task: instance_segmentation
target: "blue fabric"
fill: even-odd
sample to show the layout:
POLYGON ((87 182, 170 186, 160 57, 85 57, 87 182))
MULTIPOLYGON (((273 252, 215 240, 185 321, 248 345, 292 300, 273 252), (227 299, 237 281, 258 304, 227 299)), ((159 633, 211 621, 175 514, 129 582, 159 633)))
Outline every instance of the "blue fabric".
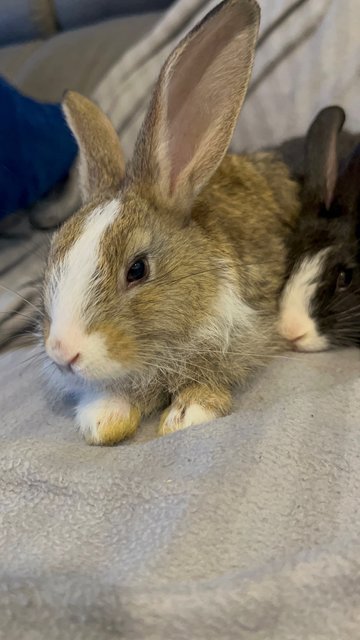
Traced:
POLYGON ((29 207, 51 190, 59 181, 65 178, 75 158, 77 151, 76 143, 64 119, 60 105, 40 103, 23 95, 0 77, 0 219, 19 209, 29 207))

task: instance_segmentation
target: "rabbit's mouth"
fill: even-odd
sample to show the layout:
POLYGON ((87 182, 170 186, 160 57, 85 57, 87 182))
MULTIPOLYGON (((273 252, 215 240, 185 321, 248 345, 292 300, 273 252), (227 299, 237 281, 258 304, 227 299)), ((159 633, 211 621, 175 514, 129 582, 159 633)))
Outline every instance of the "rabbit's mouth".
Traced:
POLYGON ((104 338, 102 334, 98 332, 94 332, 90 334, 79 333, 76 338, 71 334, 66 334, 63 340, 59 337, 52 339, 52 333, 45 343, 45 348, 48 356, 56 366, 63 376, 73 379, 77 378, 83 381, 105 383, 124 378, 129 372, 120 359, 114 359, 108 349, 104 338))

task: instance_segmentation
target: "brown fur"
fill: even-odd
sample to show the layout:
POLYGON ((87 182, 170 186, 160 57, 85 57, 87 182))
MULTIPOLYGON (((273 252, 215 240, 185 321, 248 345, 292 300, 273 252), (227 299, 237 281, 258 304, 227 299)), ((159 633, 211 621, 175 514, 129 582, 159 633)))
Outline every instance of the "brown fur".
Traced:
POLYGON ((133 407, 126 419, 121 420, 115 415, 106 421, 106 423, 100 422, 98 426, 97 436, 95 439, 89 435, 87 439, 88 444, 113 445, 120 441, 133 435, 139 425, 141 416, 138 410, 133 407))
POLYGON ((232 399, 230 391, 218 384, 214 390, 207 386, 202 387, 197 384, 187 386, 184 390, 179 393, 174 403, 163 412, 160 419, 159 430, 159 435, 165 435, 181 428, 181 419, 185 412, 187 407, 194 403, 198 404, 211 413, 219 417, 227 415, 231 411, 232 399), (166 420, 172 408, 177 408, 179 419, 177 423, 169 428, 166 425, 166 420))
MULTIPOLYGON (((261 157, 256 156, 227 156, 204 191, 194 204, 191 223, 184 227, 166 211, 157 211, 138 195, 136 185, 130 184, 122 192, 123 213, 107 231, 103 241, 99 262, 99 293, 88 323, 88 332, 99 331, 104 334, 110 355, 128 367, 131 374, 123 384, 132 403, 145 415, 161 404, 166 393, 176 397, 178 393, 186 393, 187 385, 195 381, 215 394, 221 380, 225 388, 245 381, 253 371, 281 348, 274 326, 277 310, 277 297, 283 281, 287 236, 298 211, 297 184, 290 181, 286 167, 271 156, 261 157), (211 308, 224 285, 228 281, 234 284, 241 299, 260 313, 252 326, 236 335, 226 350, 221 338, 194 338, 194 334, 207 322, 211 308), (137 250, 150 247, 156 274, 138 288, 127 291, 121 276, 137 250), (286 209, 280 209, 278 201, 286 201, 286 209)), ((84 211, 65 224, 54 247, 54 256, 63 251, 68 238, 73 242, 81 231, 84 211)), ((218 414, 222 414, 220 398, 218 414)))
MULTIPOLYGON (((217 415, 230 411, 232 385, 246 382, 250 374, 282 348, 275 327, 278 294, 283 283, 287 235, 298 213, 298 187, 290 180, 286 167, 273 156, 266 154, 224 157, 248 84, 258 27, 259 10, 254 0, 226 0, 178 46, 163 68, 131 162, 124 176, 113 169, 122 162, 106 118, 80 97, 67 98, 65 110, 79 143, 81 162, 93 200, 62 228, 54 241, 48 270, 60 263, 81 232, 88 213, 101 203, 101 188, 103 205, 118 192, 119 176, 123 178, 118 197, 119 215, 107 229, 101 242, 97 266, 96 290, 82 319, 89 334, 97 332, 104 336, 110 357, 121 362, 125 370, 120 380, 99 380, 99 386, 124 395, 142 416, 162 406, 170 396, 173 407, 180 409, 192 401, 217 415), (126 285, 126 272, 133 261, 145 253, 151 267, 149 279, 131 288, 126 285), (118 157, 96 169, 100 146, 118 157), (188 65, 189 59, 200 62, 195 82, 188 65), (204 110, 204 102, 215 88, 212 104, 204 110)), ((110 425, 99 438, 100 442, 114 442, 124 432, 110 425)), ((165 415, 160 429, 166 432, 165 415)))
POLYGON ((276 309, 276 301, 285 266, 285 253, 286 239, 298 213, 298 185, 290 179, 287 167, 272 154, 259 153, 251 156, 226 156, 224 160, 208 186, 198 199, 192 213, 193 218, 210 233, 214 234, 216 245, 225 242, 235 251, 237 267, 246 301, 255 309, 276 309))
POLYGON ((96 193, 107 194, 113 194, 120 186, 125 170, 125 161, 117 134, 106 116, 100 112, 98 108, 88 99, 72 91, 67 91, 64 97, 63 109, 70 128, 76 132, 75 136, 81 148, 91 136, 93 141, 84 163, 80 153, 79 163, 80 183, 84 202, 91 193, 92 198, 96 193), (103 144, 103 136, 106 140, 106 145, 103 144))

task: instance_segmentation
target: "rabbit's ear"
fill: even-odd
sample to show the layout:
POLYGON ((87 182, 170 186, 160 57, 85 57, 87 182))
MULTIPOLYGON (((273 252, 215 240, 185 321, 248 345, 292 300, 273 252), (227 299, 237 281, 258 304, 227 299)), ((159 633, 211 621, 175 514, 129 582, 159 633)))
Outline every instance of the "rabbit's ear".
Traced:
POLYGON ((117 135, 110 121, 96 105, 86 98, 74 91, 67 91, 64 96, 62 106, 66 120, 77 142, 79 149, 78 165, 79 169, 81 191, 83 203, 101 193, 115 193, 119 188, 124 176, 125 166, 124 158, 117 135))
POLYGON ((345 114, 343 108, 336 106, 331 106, 320 111, 311 125, 307 133, 305 149, 305 166, 304 185, 307 197, 320 204, 325 204, 326 208, 329 209, 333 199, 336 182, 338 174, 338 155, 337 151, 338 141, 338 135, 342 128, 345 120, 345 114))
POLYGON ((352 212, 355 212, 358 217, 360 217, 360 144, 358 144, 348 158, 345 164, 342 172, 339 178, 336 191, 337 198, 345 205, 346 209, 352 212))
POLYGON ((260 17, 260 11, 256 0, 227 0, 218 6, 181 41, 163 66, 143 125, 136 143, 132 167, 134 179, 148 189, 159 203, 180 211, 188 210, 192 200, 206 184, 226 153, 247 90, 252 67, 260 17))

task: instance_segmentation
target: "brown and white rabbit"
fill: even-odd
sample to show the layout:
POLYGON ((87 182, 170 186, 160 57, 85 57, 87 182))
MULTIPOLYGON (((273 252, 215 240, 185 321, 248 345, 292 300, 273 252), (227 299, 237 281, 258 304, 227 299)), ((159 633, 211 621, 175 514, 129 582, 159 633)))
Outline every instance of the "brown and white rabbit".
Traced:
POLYGON ((43 337, 47 353, 60 370, 66 385, 82 392, 75 416, 81 432, 91 444, 113 444, 132 434, 144 415, 169 404, 160 421, 161 435, 210 420, 230 412, 232 385, 242 382, 279 347, 280 340, 276 331, 277 296, 283 280, 286 259, 285 246, 290 224, 298 212, 298 185, 290 180, 285 165, 264 154, 246 157, 225 156, 248 85, 259 25, 259 9, 255 0, 226 0, 197 25, 172 53, 162 69, 130 163, 125 167, 117 136, 109 121, 90 101, 73 92, 65 94, 64 112, 80 148, 80 173, 84 202, 83 208, 60 229, 53 241, 45 276, 43 337))
POLYGON ((345 113, 340 107, 334 106, 322 110, 316 117, 309 129, 306 140, 303 183, 301 196, 302 210, 291 236, 286 283, 281 297, 279 331, 288 340, 297 351, 318 351, 332 347, 360 345, 360 145, 356 146, 343 162, 339 164, 337 151, 339 134, 345 121, 345 113))

